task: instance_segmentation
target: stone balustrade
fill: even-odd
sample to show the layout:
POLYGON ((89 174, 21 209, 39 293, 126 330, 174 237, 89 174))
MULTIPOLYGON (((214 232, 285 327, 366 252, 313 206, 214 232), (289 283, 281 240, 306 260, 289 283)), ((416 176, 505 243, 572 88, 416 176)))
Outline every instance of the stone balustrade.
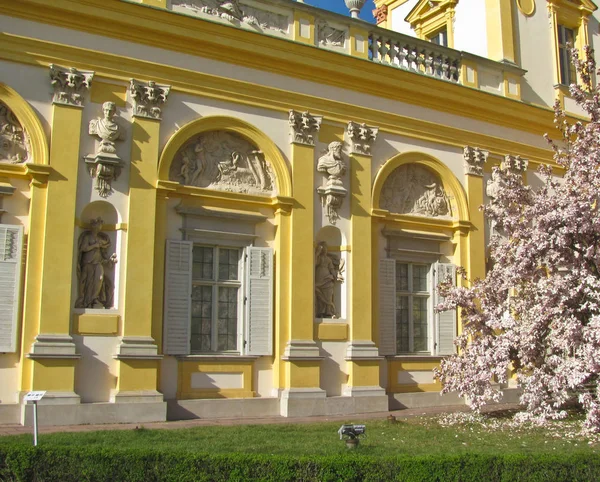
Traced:
POLYGON ((458 82, 460 78, 461 58, 461 52, 418 39, 379 28, 374 28, 369 34, 369 57, 371 61, 419 73, 452 82, 458 82))

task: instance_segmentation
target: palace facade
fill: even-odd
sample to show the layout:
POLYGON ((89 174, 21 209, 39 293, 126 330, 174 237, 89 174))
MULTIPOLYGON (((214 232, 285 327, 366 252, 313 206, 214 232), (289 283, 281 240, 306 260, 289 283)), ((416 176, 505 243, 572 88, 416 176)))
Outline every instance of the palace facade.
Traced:
POLYGON ((556 100, 575 118, 582 116, 567 90, 577 77, 569 62, 568 45, 599 44, 598 7, 589 0, 375 0, 377 25, 288 0, 0 0, 0 399, 0 423, 31 423, 32 411, 22 400, 28 391, 46 391, 39 407, 40 424, 139 422, 201 417, 334 415, 458 403, 457 396, 441 396, 431 370, 454 350, 453 339, 462 326, 455 312, 435 313, 437 281, 450 278, 457 283, 456 266, 464 266, 470 279, 484 276, 490 228, 479 207, 494 196, 493 167, 502 163, 520 172, 532 186, 540 182, 535 167, 553 160, 543 134, 553 132, 553 105, 556 100))

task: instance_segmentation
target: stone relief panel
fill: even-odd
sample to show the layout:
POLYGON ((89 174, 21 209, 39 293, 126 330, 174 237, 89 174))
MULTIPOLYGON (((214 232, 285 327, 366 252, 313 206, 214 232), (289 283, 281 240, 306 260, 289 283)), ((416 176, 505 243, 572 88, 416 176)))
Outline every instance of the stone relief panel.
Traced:
POLYGON ((339 47, 344 47, 345 44, 346 32, 345 30, 338 29, 330 25, 324 20, 321 19, 317 21, 317 30, 318 40, 319 44, 326 47, 330 46, 339 47))
POLYGON ((184 145, 175 156, 170 171, 169 179, 186 185, 231 192, 253 194, 270 196, 276 194, 276 180, 274 172, 270 164, 265 160, 264 155, 258 148, 242 137, 235 133, 224 131, 212 131, 200 134, 184 145))
POLYGON ((237 0, 172 0, 171 4, 174 11, 178 11, 198 16, 206 15, 224 19, 233 23, 240 23, 252 27, 260 28, 262 30, 276 32, 287 35, 289 27, 289 22, 287 17, 278 13, 260 9, 249 5, 243 5, 237 0))
POLYGON ((452 214, 448 194, 444 191, 443 186, 438 176, 426 168, 416 164, 406 164, 395 169, 385 182, 380 196, 380 208, 394 213, 415 215, 420 216, 450 218, 452 214))
POLYGON ((0 162, 7 162, 17 164, 30 162, 31 153, 29 137, 24 129, 14 114, 8 106, 0 101, 0 162))

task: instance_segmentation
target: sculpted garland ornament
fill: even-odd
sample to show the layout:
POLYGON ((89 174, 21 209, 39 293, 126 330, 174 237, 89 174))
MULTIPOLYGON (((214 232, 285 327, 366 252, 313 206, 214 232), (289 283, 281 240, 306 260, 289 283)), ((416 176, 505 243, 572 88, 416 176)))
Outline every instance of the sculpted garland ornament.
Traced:
POLYGON ((29 137, 12 111, 4 103, 0 102, 0 162, 6 162, 14 164, 26 163, 30 161, 30 150, 29 137))
POLYGON ((263 153, 248 141, 235 133, 224 131, 213 131, 200 134, 183 146, 177 153, 171 166, 169 179, 185 185, 225 191, 270 196, 275 194, 275 175, 270 165, 265 159, 263 153))
POLYGON ((50 74, 51 84, 54 88, 53 103, 82 107, 85 93, 91 86, 94 72, 90 71, 80 71, 74 68, 66 68, 50 64, 50 74))
POLYGON ((289 115, 290 134, 292 138, 291 142, 305 145, 314 146, 322 121, 322 116, 313 115, 308 112, 301 112, 290 110, 289 115))
POLYGON ((160 120, 161 118, 161 107, 166 101, 170 91, 170 86, 157 84, 153 80, 146 83, 131 79, 130 84, 130 93, 134 103, 134 116, 160 120))

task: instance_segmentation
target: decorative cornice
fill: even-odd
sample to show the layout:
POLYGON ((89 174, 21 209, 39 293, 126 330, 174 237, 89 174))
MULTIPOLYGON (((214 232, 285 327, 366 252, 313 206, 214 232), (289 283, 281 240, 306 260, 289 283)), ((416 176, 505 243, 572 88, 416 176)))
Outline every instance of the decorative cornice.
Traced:
POLYGON ((378 127, 368 126, 364 123, 358 123, 350 121, 347 126, 346 132, 348 143, 350 146, 352 154, 357 154, 371 156, 371 148, 377 137, 379 129, 378 127))
POLYGON ((506 155, 502 163, 502 168, 518 174, 521 173, 521 174, 527 171, 529 160, 522 158, 518 155, 514 156, 515 155, 506 155))
POLYGON ((51 83, 54 89, 53 98, 53 104, 67 105, 79 107, 83 107, 83 102, 85 93, 91 86, 92 80, 94 75, 94 71, 80 71, 72 67, 68 68, 57 66, 50 63, 50 75, 51 83))
POLYGON ((464 149, 464 164, 465 174, 470 175, 479 176, 483 177, 483 168, 488 158, 489 152, 483 150, 477 147, 465 146, 464 149))
POLYGON ((153 81, 143 82, 131 79, 130 84, 130 92, 133 102, 134 110, 133 115, 139 117, 161 120, 161 112, 162 105, 166 103, 171 87, 172 86, 159 84, 153 81))
MULTIPOLYGON (((146 61, 6 34, 0 33, 0 58, 35 66, 51 61, 59 61, 67 55, 76 60, 79 65, 89 66, 94 65, 98 75, 104 75, 120 80, 129 81, 132 75, 140 75, 144 72, 153 71, 154 75, 169 79, 178 91, 219 99, 224 98, 242 105, 256 106, 279 112, 289 112, 290 105, 300 108, 307 106, 312 110, 321 112, 332 122, 346 123, 348 118, 359 118, 379 125, 382 131, 451 146, 462 149, 467 143, 473 143, 495 155, 503 155, 507 152, 518 152, 537 164, 551 164, 554 168, 561 169, 553 160, 551 150, 489 135, 382 111, 303 94, 281 90, 228 78, 211 76, 200 72, 193 72, 166 65, 157 66, 146 61)), ((437 91, 424 90, 421 106, 435 108, 428 100, 434 99, 438 108, 441 104, 441 95, 449 95, 454 101, 443 105, 445 112, 463 115, 494 124, 536 133, 551 132, 553 128, 553 114, 550 109, 525 104, 490 94, 466 89, 459 98, 451 94, 448 89, 453 91, 461 86, 441 82, 407 73, 394 71, 395 75, 403 76, 402 85, 410 84, 407 89, 417 89, 416 84, 412 84, 413 77, 418 77, 425 87, 430 83, 437 83, 437 91), (457 99, 461 100, 460 112, 453 108, 457 99), (466 104, 477 105, 477 109, 465 109, 466 104)), ((391 89, 370 92, 390 99, 391 89)), ((385 67, 378 65, 368 66, 380 72, 385 67)), ((408 98, 400 97, 392 99, 413 102, 408 98)), ((36 158, 48 159, 46 147, 45 154, 36 158)), ((320 82, 327 84, 330 80, 318 78, 320 82)), ((332 55, 328 51, 315 54, 332 55)), ((570 120, 579 120, 570 115, 570 120)), ((19 10, 13 14, 24 14, 19 10)), ((40 123, 39 132, 43 132, 40 123)))
POLYGON ((313 115, 308 112, 298 112, 290 109, 289 114, 289 119, 291 143, 313 146, 315 145, 322 121, 322 116, 313 115))

